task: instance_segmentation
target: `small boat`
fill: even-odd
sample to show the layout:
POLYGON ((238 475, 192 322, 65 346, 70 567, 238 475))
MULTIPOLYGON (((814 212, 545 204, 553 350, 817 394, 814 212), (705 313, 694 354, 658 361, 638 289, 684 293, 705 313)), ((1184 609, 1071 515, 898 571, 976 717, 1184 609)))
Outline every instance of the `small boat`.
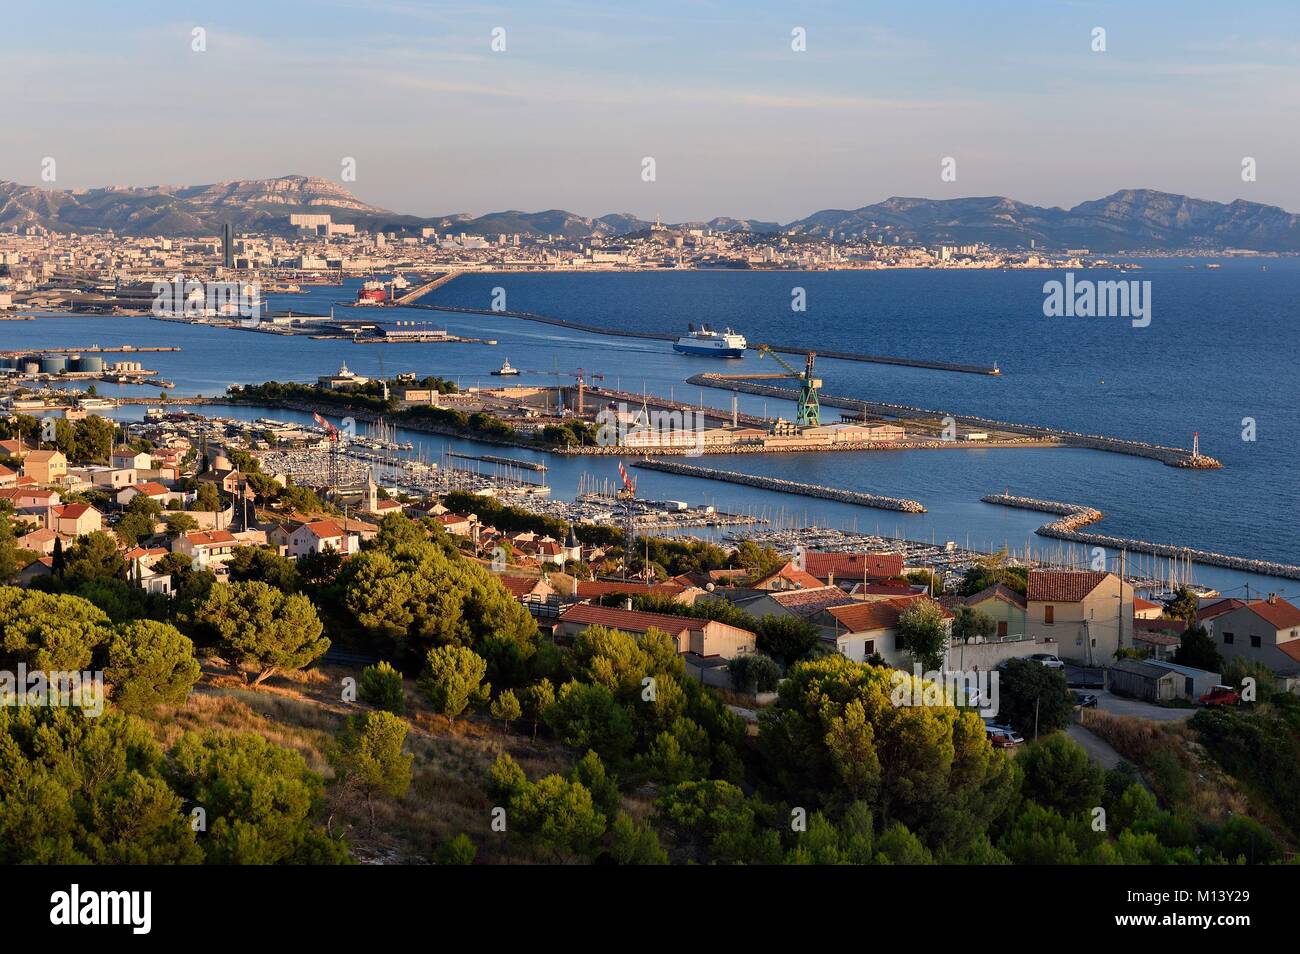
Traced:
POLYGON ((511 366, 507 358, 503 363, 500 369, 489 372, 495 376, 516 376, 520 374, 518 370, 511 366))

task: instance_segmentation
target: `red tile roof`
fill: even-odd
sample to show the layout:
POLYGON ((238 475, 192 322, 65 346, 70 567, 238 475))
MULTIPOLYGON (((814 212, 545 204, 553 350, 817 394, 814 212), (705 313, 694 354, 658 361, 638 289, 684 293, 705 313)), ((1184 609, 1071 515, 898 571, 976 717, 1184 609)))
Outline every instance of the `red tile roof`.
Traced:
POLYGON ((1178 636, 1162 632, 1146 631, 1139 627, 1134 633, 1134 640, 1158 646, 1176 646, 1181 644, 1181 640, 1178 636))
MULTIPOLYGON (((903 611, 923 597, 920 593, 917 596, 867 602, 856 602, 852 605, 832 607, 827 611, 849 632, 865 632, 875 630, 895 628, 903 611)), ((945 616, 951 615, 945 611, 945 616)))
POLYGON ((76 519, 95 509, 88 504, 74 503, 55 508, 55 511, 60 518, 76 519))
POLYGON ((995 598, 1019 607, 1023 610, 1027 605, 1027 600, 1025 596, 1005 585, 999 583, 986 588, 961 600, 967 606, 974 606, 991 598, 995 598))
POLYGON ((791 563, 787 563, 777 571, 755 582, 752 586, 756 589, 779 589, 784 584, 785 588, 819 588, 823 585, 823 581, 809 573, 796 567, 791 563))
POLYGON ((186 534, 186 540, 194 546, 234 544, 236 539, 228 530, 213 530, 211 531, 197 531, 186 534))
POLYGON ((1135 618, 1133 622, 1135 630, 1135 636, 1140 631, 1155 633, 1165 631, 1175 633, 1180 633, 1186 630, 1186 621, 1178 619, 1151 619, 1135 618))
POLYGON ((532 593, 541 582, 541 578, 515 575, 507 575, 503 574, 498 577, 501 583, 515 599, 520 599, 532 593))
POLYGON ((1277 648, 1289 657, 1300 663, 1300 639, 1290 640, 1278 644, 1277 648))
POLYGON ((1300 626, 1300 609, 1282 598, 1274 596, 1269 598, 1252 601, 1248 604, 1250 609, 1277 630, 1287 629, 1300 626))
POLYGON ((897 597, 912 596, 918 592, 913 585, 902 583, 893 584, 885 583, 857 583, 847 592, 854 596, 897 597))
POLYGON ((166 548, 160 547, 149 548, 137 546, 129 550, 124 554, 124 558, 129 561, 155 556, 160 557, 165 556, 170 552, 166 548))
POLYGON ((336 539, 344 536, 344 531, 338 522, 332 519, 323 519, 304 524, 302 528, 306 530, 319 539, 336 539))
POLYGON ((1110 574, 1099 571, 1059 571, 1029 570, 1026 600, 1033 601, 1069 603, 1082 601, 1110 574))
POLYGON ((1196 615, 1198 622, 1209 620, 1246 605, 1246 601, 1235 598, 1226 598, 1198 608, 1196 615))
POLYGON ((792 614, 807 619, 831 607, 859 602, 836 586, 824 586, 814 590, 769 591, 764 595, 792 614))
POLYGON ((164 495, 169 492, 165 486, 153 481, 148 481, 133 485, 134 489, 143 494, 150 497, 164 495))
POLYGON ((588 625, 600 625, 630 633, 643 633, 651 627, 675 636, 706 624, 705 620, 671 615, 626 610, 589 604, 576 604, 561 615, 560 621, 582 623, 588 625))
POLYGON ((903 575, 904 555, 896 553, 859 553, 807 551, 804 555, 804 570, 820 580, 826 580, 833 573, 836 580, 863 580, 864 576, 868 579, 886 579, 903 575))
POLYGON ((29 485, 24 487, 0 489, 0 499, 7 499, 13 501, 21 499, 48 500, 59 496, 57 491, 33 488, 29 485))
POLYGON ((598 599, 602 597, 616 594, 676 597, 686 591, 689 587, 672 583, 660 583, 650 584, 634 582, 608 581, 590 580, 592 581, 579 581, 577 585, 577 595, 583 599, 598 599))

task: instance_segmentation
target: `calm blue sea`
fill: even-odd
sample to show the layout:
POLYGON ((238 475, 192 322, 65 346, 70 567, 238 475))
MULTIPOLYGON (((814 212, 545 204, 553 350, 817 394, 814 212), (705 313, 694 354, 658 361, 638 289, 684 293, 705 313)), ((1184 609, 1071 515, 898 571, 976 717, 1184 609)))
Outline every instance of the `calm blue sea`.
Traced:
MULTIPOLYGON (((1104 532, 1300 564, 1300 260, 1224 260, 1217 270, 1183 260, 1144 260, 1142 270, 1076 272, 1076 278, 1150 280, 1153 319, 1145 329, 1119 318, 1045 318, 1042 283, 1062 275, 1043 271, 714 272, 464 275, 426 299, 447 306, 490 308, 494 289, 504 288, 507 308, 608 326, 678 333, 689 323, 733 326, 751 341, 1000 366, 1000 378, 830 360, 817 362, 826 392, 1187 446, 1199 430, 1202 450, 1226 464, 1219 472, 1184 471, 1142 459, 1078 450, 978 450, 713 458, 715 466, 919 499, 931 512, 913 517, 647 472, 640 476, 645 495, 712 502, 723 509, 791 516, 827 524, 984 546, 1023 546, 1042 517, 981 504, 978 497, 996 490, 1082 503, 1105 510, 1104 532), (791 311, 792 289, 804 288, 807 312, 791 311), (1241 439, 1246 417, 1255 421, 1255 441, 1241 439)), ((436 321, 454 333, 496 338, 498 346, 427 344, 365 346, 188 326, 145 319, 56 317, 0 324, 0 348, 178 344, 183 351, 141 356, 186 394, 215 394, 230 384, 275 379, 311 380, 346 363, 361 374, 414 371, 458 378, 463 386, 496 383, 487 373, 507 358, 531 381, 552 381, 579 368, 605 375, 605 384, 726 407, 730 395, 691 388, 683 380, 700 370, 774 370, 753 356, 731 361, 676 355, 668 343, 598 336, 515 319, 405 310, 384 316, 436 321)), ((357 283, 276 299, 273 306, 322 311, 354 296, 357 283)), ((606 477, 611 461, 552 461, 551 479, 559 495, 570 495, 583 472, 606 477)), ((1198 567, 1196 579, 1225 588, 1245 583, 1297 596, 1299 584, 1198 567)), ((743 409, 792 415, 793 406, 742 395, 743 409)), ((431 452, 459 442, 424 439, 431 452)))

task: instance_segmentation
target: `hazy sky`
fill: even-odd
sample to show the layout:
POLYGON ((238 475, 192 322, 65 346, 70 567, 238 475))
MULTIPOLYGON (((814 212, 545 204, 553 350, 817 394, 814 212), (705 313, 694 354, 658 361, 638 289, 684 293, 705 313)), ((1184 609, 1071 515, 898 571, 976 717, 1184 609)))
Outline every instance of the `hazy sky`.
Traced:
POLYGON ((1223 201, 1242 198, 1300 209, 1300 2, 1169 0, 1070 3, 1059 0, 926 0, 922 2, 628 2, 624 0, 479 4, 386 0, 4 0, 0 47, 0 177, 40 186, 41 160, 56 158, 58 188, 200 182, 301 173, 339 179, 343 156, 356 158, 357 178, 347 185, 363 200, 413 215, 563 208, 589 215, 620 211, 677 220, 730 216, 787 221, 823 208, 855 208, 893 195, 952 196, 1000 194, 1039 204, 1067 206, 1126 187, 1149 187, 1223 201), (956 182, 939 180, 944 156, 956 158, 956 182), (1257 159, 1258 181, 1242 182, 1244 156, 1257 159), (1106 29, 1106 52, 1091 51, 1093 27, 1106 29), (645 156, 656 159, 656 182, 641 181, 645 156), (206 29, 206 52, 191 50, 194 27, 206 29), (806 30, 806 52, 790 49, 795 27, 806 30), (506 51, 489 48, 496 27, 505 29, 506 51))

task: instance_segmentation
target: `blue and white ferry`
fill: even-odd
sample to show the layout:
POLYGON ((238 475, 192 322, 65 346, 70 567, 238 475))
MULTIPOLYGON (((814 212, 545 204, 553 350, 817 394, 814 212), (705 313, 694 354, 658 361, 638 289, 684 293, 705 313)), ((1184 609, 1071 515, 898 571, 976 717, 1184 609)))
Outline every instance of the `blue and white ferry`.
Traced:
POLYGON ((742 358, 747 348, 747 342, 744 336, 734 332, 730 327, 720 333, 703 325, 697 331, 692 324, 689 328, 689 333, 680 337, 673 345, 675 351, 686 354, 694 354, 728 358, 742 358))

